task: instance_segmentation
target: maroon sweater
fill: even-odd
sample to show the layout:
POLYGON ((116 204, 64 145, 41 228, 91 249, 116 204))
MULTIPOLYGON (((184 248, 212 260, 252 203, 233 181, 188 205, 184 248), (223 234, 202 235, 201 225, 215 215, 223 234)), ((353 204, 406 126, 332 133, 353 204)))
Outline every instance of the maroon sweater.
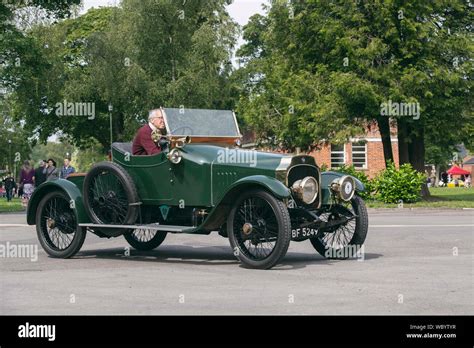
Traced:
POLYGON ((153 141, 151 136, 152 130, 148 124, 146 124, 139 129, 133 141, 132 149, 133 155, 151 155, 156 154, 161 152, 160 147, 153 141))
POLYGON ((27 171, 24 169, 21 170, 20 177, 20 184, 34 184, 33 177, 35 176, 35 172, 33 168, 28 171, 27 171))

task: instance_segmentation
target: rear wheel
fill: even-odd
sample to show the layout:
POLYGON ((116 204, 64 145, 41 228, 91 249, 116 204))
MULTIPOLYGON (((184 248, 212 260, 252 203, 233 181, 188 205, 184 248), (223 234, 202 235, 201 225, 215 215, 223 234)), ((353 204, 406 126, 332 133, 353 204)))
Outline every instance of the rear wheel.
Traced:
POLYGON ((50 256, 60 258, 69 258, 76 254, 82 246, 86 236, 86 229, 79 226, 78 225, 75 213, 70 204, 69 197, 62 192, 56 191, 48 194, 43 197, 38 206, 36 214, 36 225, 37 235, 40 243, 43 248, 50 256))
POLYGON ((313 246, 322 256, 331 259, 345 259, 356 256, 365 241, 368 229, 368 215, 365 203, 359 196, 354 195, 350 202, 342 203, 334 206, 331 211, 321 214, 320 217, 323 221, 335 221, 340 218, 350 218, 355 215, 357 217, 350 219, 345 223, 321 233, 316 237, 310 239, 313 246))
POLYGON ((166 237, 167 233, 166 231, 159 231, 148 229, 136 229, 131 232, 125 234, 124 237, 129 244, 135 249, 145 251, 154 249, 161 245, 166 237))
POLYGON ((258 189, 247 192, 238 198, 229 215, 227 222, 227 231, 231 246, 237 258, 247 267, 261 269, 269 269, 279 262, 285 255, 288 249, 291 235, 291 227, 289 213, 284 203, 273 196, 264 190, 258 189))
POLYGON ((132 178, 122 167, 112 162, 101 162, 92 167, 85 177, 83 187, 84 204, 87 212, 90 218, 94 223, 99 224, 119 225, 134 224, 137 218, 139 209, 139 199, 137 191, 132 178))

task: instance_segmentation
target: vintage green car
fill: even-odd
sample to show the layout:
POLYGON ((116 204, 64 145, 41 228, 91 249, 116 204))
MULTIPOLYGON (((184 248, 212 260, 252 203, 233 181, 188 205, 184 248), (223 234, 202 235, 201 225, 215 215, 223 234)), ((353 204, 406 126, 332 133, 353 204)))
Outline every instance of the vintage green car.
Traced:
POLYGON ((113 143, 112 148, 112 161, 96 163, 88 172, 44 183, 37 188, 30 199, 27 211, 27 222, 31 225, 36 224, 38 238, 45 251, 52 257, 68 258, 76 254, 83 244, 87 231, 106 238, 123 236, 132 247, 139 250, 150 250, 158 247, 169 233, 209 234, 215 232, 229 239, 234 255, 246 267, 264 269, 272 268, 285 256, 291 240, 299 242, 308 239, 320 254, 329 258, 350 258, 364 242, 368 228, 368 217, 365 204, 358 194, 365 186, 356 178, 336 172, 321 172, 312 156, 279 154, 244 149, 240 146, 241 136, 235 115, 232 111, 164 108, 163 112, 167 135, 158 140, 163 152, 150 156, 132 156, 130 143, 113 143))

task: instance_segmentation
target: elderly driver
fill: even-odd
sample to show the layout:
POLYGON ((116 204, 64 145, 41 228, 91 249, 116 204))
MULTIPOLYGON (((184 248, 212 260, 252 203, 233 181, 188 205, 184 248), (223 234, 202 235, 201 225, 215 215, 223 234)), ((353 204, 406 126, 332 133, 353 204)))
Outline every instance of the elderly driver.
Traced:
POLYGON ((165 125, 162 113, 160 109, 154 109, 149 112, 148 120, 148 124, 141 127, 138 131, 133 141, 132 151, 134 155, 153 155, 161 152, 161 148, 158 142, 160 139, 161 135, 166 134, 165 125))

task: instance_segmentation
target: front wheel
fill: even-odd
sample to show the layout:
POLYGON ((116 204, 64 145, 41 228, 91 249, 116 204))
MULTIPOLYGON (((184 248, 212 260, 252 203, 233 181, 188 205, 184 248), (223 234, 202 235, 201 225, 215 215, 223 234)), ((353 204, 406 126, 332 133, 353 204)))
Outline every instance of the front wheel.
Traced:
POLYGON ((78 226, 77 220, 67 195, 57 191, 45 195, 39 204, 36 213, 36 228, 39 241, 46 253, 53 257, 60 258, 69 258, 76 254, 82 246, 87 233, 85 228, 78 226))
POLYGON ((318 233, 318 236, 310 239, 311 243, 318 253, 326 258, 333 259, 346 259, 350 257, 354 257, 362 251, 361 248, 366 238, 368 227, 368 215, 365 203, 359 196, 354 195, 350 202, 334 205, 331 210, 320 215, 321 220, 328 222, 335 222, 339 219, 346 220, 346 222, 331 228, 326 231, 318 233))
POLYGON ((260 189, 256 189, 248 192, 240 196, 231 210, 227 222, 227 232, 234 254, 246 267, 260 269, 269 269, 279 262, 285 255, 288 249, 291 236, 291 225, 288 210, 281 200, 276 199, 272 194, 260 189))

